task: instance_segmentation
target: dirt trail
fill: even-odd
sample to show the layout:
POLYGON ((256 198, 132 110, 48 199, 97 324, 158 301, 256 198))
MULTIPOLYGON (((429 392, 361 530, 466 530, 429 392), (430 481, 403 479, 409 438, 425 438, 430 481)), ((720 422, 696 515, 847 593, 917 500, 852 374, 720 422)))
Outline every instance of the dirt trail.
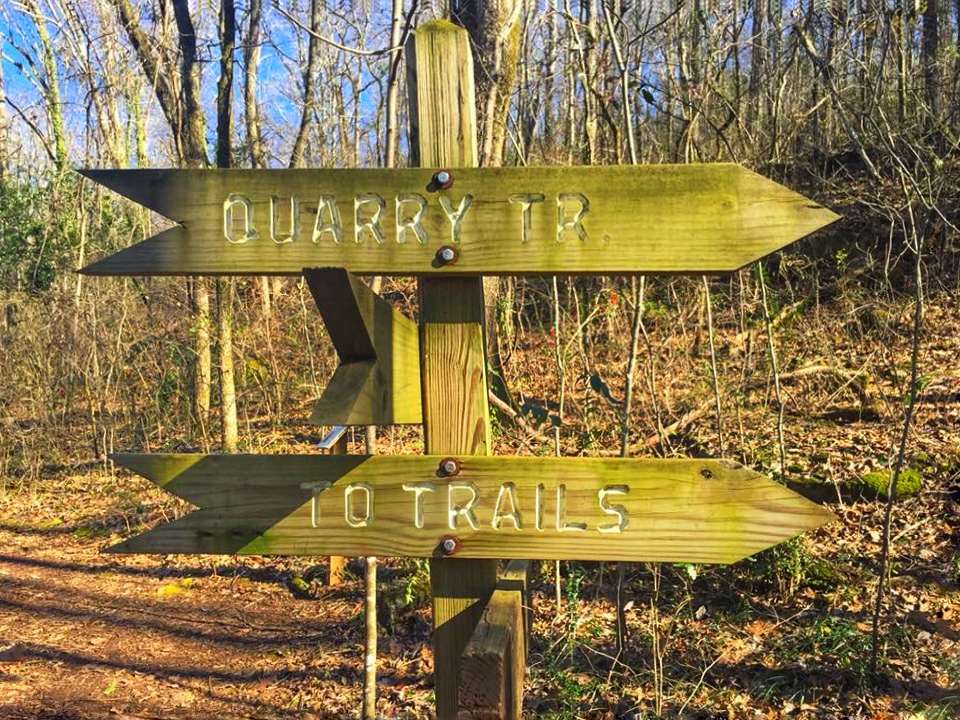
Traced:
MULTIPOLYGON (((99 554, 103 539, 79 539, 65 531, 14 532, 0 528, 0 716, 3 720, 106 718, 153 719, 315 717, 356 717, 360 702, 362 652, 360 583, 354 582, 335 589, 319 588, 315 600, 293 598, 280 572, 259 560, 189 557, 170 562, 154 557, 126 557, 99 554)), ((420 701, 391 703, 390 711, 408 714, 420 701)), ((401 701, 404 682, 392 677, 388 666, 385 679, 388 687, 398 687, 401 701)))

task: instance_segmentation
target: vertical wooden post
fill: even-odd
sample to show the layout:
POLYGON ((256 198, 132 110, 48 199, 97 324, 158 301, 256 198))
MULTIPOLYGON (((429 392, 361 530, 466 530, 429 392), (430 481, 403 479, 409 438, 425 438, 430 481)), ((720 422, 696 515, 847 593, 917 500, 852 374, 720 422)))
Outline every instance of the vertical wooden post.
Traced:
MULTIPOLYGON (((346 558, 343 556, 329 556, 329 563, 328 586, 332 587, 341 585, 346 577, 346 558)), ((334 455, 344 455, 348 454, 348 446, 347 435, 345 432, 330 449, 329 454, 334 455)))
MULTIPOLYGON (((485 455, 491 453, 483 331, 484 313, 481 277, 465 278, 424 278, 420 281, 421 365, 425 446, 427 454, 458 455, 485 455)), ((419 27, 406 44, 410 109, 412 162, 422 167, 455 168, 477 166, 477 155, 472 58, 466 31, 446 21, 436 20, 419 27)), ((434 625, 435 696, 438 720, 457 718, 460 657, 496 584, 497 561, 482 560, 431 559, 434 625)), ((452 190, 456 193, 456 172, 454 168, 452 190)))
POLYGON ((530 630, 533 614, 530 586, 532 561, 513 560, 508 564, 461 658, 460 709, 460 720, 520 720, 522 716, 522 697, 530 630))

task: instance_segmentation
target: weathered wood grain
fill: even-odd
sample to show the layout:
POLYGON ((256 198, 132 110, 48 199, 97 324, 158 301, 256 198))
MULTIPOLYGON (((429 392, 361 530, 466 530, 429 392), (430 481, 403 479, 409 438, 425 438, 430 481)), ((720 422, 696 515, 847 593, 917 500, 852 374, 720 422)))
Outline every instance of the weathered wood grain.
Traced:
POLYGON ((413 424, 422 422, 419 344, 419 331, 415 323, 404 316, 357 278, 339 268, 310 268, 302 271, 333 342, 340 364, 314 408, 311 421, 321 425, 372 425, 413 424))
POLYGON ((532 561, 513 560, 508 564, 484 610, 483 615, 463 653, 461 661, 460 701, 459 717, 463 720, 519 720, 522 715, 522 698, 529 639, 529 627, 532 611, 529 587, 532 561))
POLYGON ((120 544, 115 551, 138 552, 437 557, 442 538, 456 536, 461 546, 451 564, 459 564, 461 558, 515 558, 730 563, 834 519, 829 512, 755 472, 730 461, 690 459, 551 458, 460 456, 461 472, 453 478, 438 473, 441 456, 191 455, 151 455, 119 454, 115 461, 201 508, 190 515, 120 544), (346 490, 364 483, 372 494, 372 521, 364 527, 352 527, 346 518, 363 516, 366 490, 346 490), (451 508, 465 504, 476 493, 472 507, 476 528, 462 512, 451 521, 451 508), (620 506, 627 523, 618 531, 612 529, 620 519, 613 507, 620 506), (619 490, 601 498, 603 488, 619 490))
MULTIPOLYGON (((732 164, 577 167, 464 168, 466 151, 440 156, 432 149, 420 151, 426 165, 452 167, 453 186, 446 190, 429 190, 434 169, 364 170, 83 170, 82 174, 182 224, 184 228, 170 230, 86 267, 83 272, 104 275, 222 274, 299 274, 304 267, 341 266, 354 273, 391 275, 709 273, 734 271, 835 221, 837 214, 762 176, 732 164), (232 194, 249 198, 258 237, 235 245, 224 235, 224 203, 232 194), (291 196, 299 198, 299 234, 288 243, 270 239, 271 196, 284 212, 291 196), (365 229, 357 242, 355 198, 374 193, 382 198, 382 244, 365 229), (329 230, 312 240, 322 196, 335 197, 343 230, 338 244, 329 230), (398 243, 398 220, 416 215, 419 200, 396 200, 416 196, 426 204, 423 217, 424 245, 407 229, 398 243), (451 220, 440 204, 444 198, 453 214, 467 195, 473 197, 460 222, 460 241, 453 240, 451 220), (456 245, 461 257, 452 265, 438 266, 434 254, 443 245, 456 245), (558 232, 558 226, 571 222, 586 198, 590 206, 580 222, 586 238, 581 240, 575 224, 558 232), (536 196, 529 206, 520 202, 521 196, 536 196), (524 242, 524 207, 529 221, 524 242)), ((422 107, 418 122, 432 131, 439 125, 422 107)), ((283 221, 278 239, 286 239, 290 222, 283 221)), ((360 212, 362 218, 375 207, 368 203, 360 212)), ((324 210, 321 225, 328 221, 329 210, 324 210)), ((444 78, 431 78, 434 89, 444 78)), ((464 122, 459 111, 451 122, 464 122)))
MULTIPOLYGON (((342 584, 346 578, 346 558, 341 555, 330 555, 329 560, 328 586, 334 587, 342 584)), ((348 452, 348 445, 347 436, 344 432, 329 450, 329 454, 334 455, 346 455, 348 452)))
MULTIPOLYGON (((483 329, 483 295, 480 277, 423 277, 419 278, 424 437, 426 452, 484 456, 491 452, 483 329)), ((411 146, 414 165, 457 167, 474 166, 478 163, 472 55, 466 30, 438 19, 419 27, 407 42, 406 51, 411 146)), ((497 560, 432 558, 430 562, 433 621, 434 677, 437 719, 448 720, 459 717, 460 657, 496 584, 497 560)))

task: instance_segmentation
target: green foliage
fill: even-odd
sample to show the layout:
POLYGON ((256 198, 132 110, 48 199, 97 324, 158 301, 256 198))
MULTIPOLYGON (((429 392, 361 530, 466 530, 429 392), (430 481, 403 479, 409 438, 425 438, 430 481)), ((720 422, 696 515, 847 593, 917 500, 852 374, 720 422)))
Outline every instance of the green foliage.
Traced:
POLYGON ((162 416, 166 414, 171 405, 171 401, 175 398, 179 390, 180 384, 180 374, 173 368, 168 368, 164 374, 157 390, 157 403, 158 413, 162 416))
POLYGON ((855 622, 849 618, 831 615, 826 615, 811 626, 805 628, 795 644, 795 648, 799 654, 816 656, 820 661, 841 668, 851 667, 862 662, 870 654, 870 638, 869 633, 858 628, 855 622))
POLYGON ((428 604, 431 600, 432 595, 430 582, 429 565, 427 560, 420 558, 410 558, 409 563, 411 571, 406 580, 403 587, 402 598, 403 605, 408 606, 412 605, 421 606, 428 604))
POLYGON ((743 566, 750 568, 749 577, 754 585, 772 589, 782 596, 794 593, 801 587, 807 584, 810 558, 804 551, 801 538, 796 537, 760 553, 748 559, 752 564, 743 566))
POLYGON ((34 184, 7 179, 0 184, 0 288, 18 290, 33 294, 45 292, 52 287, 60 270, 66 267, 70 256, 70 250, 76 243, 77 234, 74 218, 57 217, 53 212, 55 191, 51 184, 34 184))
POLYGON ((87 254, 99 250, 92 243, 102 241, 110 250, 129 242, 135 222, 125 203, 107 200, 93 201, 94 190, 73 174, 57 177, 51 173, 29 181, 11 176, 0 179, 0 289, 25 292, 31 296, 46 293, 61 279, 75 270, 79 256, 82 224, 86 226, 87 254))
POLYGON ((550 691, 551 700, 548 707, 538 708, 537 716, 546 720, 575 720, 585 716, 582 708, 597 696, 602 688, 600 682, 590 675, 578 673, 570 669, 556 665, 549 665, 546 670, 545 675, 550 691))
MULTIPOLYGON (((782 652, 792 659, 805 660, 810 664, 831 668, 848 669, 861 675, 866 669, 872 646, 871 631, 868 623, 858 621, 854 615, 827 614, 818 617, 810 624, 799 627, 797 633, 785 639, 782 652)), ((886 629, 884 648, 881 652, 881 664, 886 664, 886 658, 902 655, 910 641, 906 630, 901 626, 890 626, 886 629)))

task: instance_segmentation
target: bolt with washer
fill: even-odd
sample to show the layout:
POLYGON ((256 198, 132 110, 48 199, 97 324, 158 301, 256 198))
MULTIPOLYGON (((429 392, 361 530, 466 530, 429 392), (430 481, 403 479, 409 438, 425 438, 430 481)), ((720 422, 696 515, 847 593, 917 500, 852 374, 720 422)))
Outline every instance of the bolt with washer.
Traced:
POLYGON ((453 183, 453 177, 451 172, 447 170, 439 170, 433 175, 432 184, 439 189, 449 189, 453 183))
POLYGON ((458 258, 459 254, 455 247, 449 246, 444 246, 438 249, 435 256, 438 264, 443 265, 453 264, 458 258))
POLYGON ((460 463, 456 458, 448 457, 440 461, 439 466, 440 474, 447 477, 459 475, 461 467, 460 463))
POLYGON ((455 536, 446 536, 440 539, 438 548, 441 554, 448 556, 456 554, 461 549, 461 543, 459 538, 455 536))

